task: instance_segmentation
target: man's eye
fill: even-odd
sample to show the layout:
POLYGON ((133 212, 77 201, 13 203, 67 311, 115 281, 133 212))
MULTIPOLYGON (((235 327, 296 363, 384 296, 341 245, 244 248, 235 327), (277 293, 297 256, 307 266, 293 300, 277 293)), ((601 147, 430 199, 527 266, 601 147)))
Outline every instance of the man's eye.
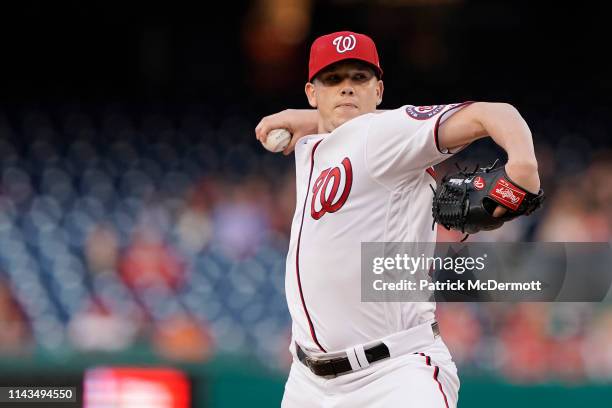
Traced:
POLYGON ((362 81, 367 79, 367 77, 366 75, 362 73, 359 73, 354 75, 354 79, 357 81, 362 81))
POLYGON ((339 82, 340 78, 338 75, 332 75, 327 78, 327 81, 331 83, 335 83, 339 82))

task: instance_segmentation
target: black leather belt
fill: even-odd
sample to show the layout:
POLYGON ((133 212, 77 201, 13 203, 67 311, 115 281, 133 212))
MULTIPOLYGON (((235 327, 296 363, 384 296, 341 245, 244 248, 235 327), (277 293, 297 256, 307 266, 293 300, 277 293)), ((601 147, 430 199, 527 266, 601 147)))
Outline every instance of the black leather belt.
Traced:
MULTIPOLYGON (((339 357, 327 359, 320 359, 307 356, 296 342, 296 350, 298 359, 312 371, 315 375, 322 376, 331 376, 335 377, 353 370, 348 357, 339 357)), ((368 362, 372 363, 390 357, 389 349, 383 342, 382 344, 365 349, 364 352, 368 362)), ((432 329, 435 337, 439 335, 439 331, 438 322, 432 323, 432 329)))

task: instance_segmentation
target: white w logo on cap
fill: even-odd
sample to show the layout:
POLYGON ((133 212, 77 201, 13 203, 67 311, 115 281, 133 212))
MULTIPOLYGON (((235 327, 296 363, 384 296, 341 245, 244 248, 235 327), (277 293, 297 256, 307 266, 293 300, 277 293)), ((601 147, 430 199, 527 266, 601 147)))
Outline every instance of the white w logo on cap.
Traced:
POLYGON ((336 46, 337 53, 343 53, 351 50, 355 48, 356 44, 356 40, 355 36, 351 34, 347 36, 340 36, 335 38, 331 43, 336 46))

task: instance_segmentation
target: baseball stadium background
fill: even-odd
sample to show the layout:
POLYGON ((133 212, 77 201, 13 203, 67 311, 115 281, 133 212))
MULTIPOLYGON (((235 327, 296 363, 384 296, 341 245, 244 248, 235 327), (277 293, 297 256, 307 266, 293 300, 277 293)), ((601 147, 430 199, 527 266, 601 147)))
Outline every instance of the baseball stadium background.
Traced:
MULTIPOLYGON (((88 407, 206 407, 279 406, 289 362, 290 320, 284 298, 284 260, 295 201, 293 159, 267 153, 255 140, 254 127, 262 116, 288 107, 307 108, 304 92, 309 44, 319 34, 346 29, 368 33, 377 41, 387 86, 382 108, 450 103, 472 100, 510 102, 521 111, 533 131, 543 184, 548 196, 544 210, 491 232, 470 237, 477 241, 609 241, 612 237, 611 71, 605 62, 609 47, 609 13, 598 3, 558 2, 552 3, 443 0, 314 1, 308 0, 257 0, 249 2, 44 2, 28 1, 3 7, 0 16, 0 386, 69 385, 88 390, 88 407)), ((439 304, 438 320, 461 375, 460 407, 572 406, 609 406, 612 402, 612 305, 599 303, 455 304, 439 304)), ((488 141, 481 141, 437 170, 441 175, 457 160, 463 164, 486 163, 504 153, 488 141)), ((454 240, 460 237, 441 230, 440 239, 454 240)))

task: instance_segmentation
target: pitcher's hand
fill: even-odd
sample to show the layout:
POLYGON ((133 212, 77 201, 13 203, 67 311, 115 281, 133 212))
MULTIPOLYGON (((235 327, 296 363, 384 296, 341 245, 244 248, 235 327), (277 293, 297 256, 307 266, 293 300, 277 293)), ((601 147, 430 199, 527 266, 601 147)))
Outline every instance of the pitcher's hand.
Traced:
POLYGON ((288 155, 293 151, 298 140, 304 136, 312 134, 317 134, 318 130, 318 111, 313 109, 287 109, 262 118, 255 129, 256 138, 262 142, 266 140, 268 132, 274 129, 283 128, 287 129, 292 134, 292 138, 289 144, 283 151, 283 155, 288 155))

